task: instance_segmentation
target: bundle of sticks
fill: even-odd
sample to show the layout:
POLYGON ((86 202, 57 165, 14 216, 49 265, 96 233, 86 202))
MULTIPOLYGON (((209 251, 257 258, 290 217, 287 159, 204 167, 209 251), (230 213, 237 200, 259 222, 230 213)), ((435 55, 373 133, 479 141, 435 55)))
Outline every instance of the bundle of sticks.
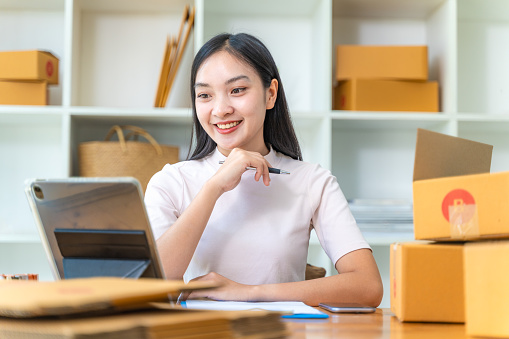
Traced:
POLYGON ((194 24, 195 9, 194 6, 191 10, 187 4, 183 14, 178 36, 179 37, 171 36, 167 37, 164 55, 161 70, 156 96, 155 100, 154 107, 165 107, 180 63, 189 37, 194 24))

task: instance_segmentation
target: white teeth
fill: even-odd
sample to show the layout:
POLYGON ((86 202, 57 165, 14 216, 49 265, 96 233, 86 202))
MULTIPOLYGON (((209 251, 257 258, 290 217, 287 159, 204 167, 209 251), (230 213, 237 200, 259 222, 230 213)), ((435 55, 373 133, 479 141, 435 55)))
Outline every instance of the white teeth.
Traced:
POLYGON ((234 122, 227 124, 217 124, 217 126, 221 129, 228 129, 238 125, 240 122, 236 121, 238 122, 234 122))

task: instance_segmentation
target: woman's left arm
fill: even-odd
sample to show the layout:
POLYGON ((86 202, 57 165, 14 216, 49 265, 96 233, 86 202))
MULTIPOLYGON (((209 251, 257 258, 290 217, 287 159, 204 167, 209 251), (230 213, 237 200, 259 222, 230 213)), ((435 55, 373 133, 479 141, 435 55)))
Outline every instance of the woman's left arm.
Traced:
POLYGON ((212 280, 222 285, 220 288, 208 291, 193 292, 190 296, 191 298, 204 297, 217 300, 255 301, 301 301, 311 306, 316 306, 321 302, 338 302, 359 303, 364 305, 377 307, 381 302, 383 294, 383 288, 381 278, 371 250, 367 249, 359 249, 346 254, 337 261, 335 266, 339 274, 327 277, 297 282, 261 285, 245 285, 234 282, 216 273, 211 273, 193 280, 212 280))

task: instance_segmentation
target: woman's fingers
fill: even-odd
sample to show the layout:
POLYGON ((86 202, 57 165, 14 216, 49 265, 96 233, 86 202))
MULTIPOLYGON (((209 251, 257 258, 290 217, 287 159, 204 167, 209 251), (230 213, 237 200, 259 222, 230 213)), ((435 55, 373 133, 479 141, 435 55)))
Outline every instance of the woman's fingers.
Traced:
POLYGON ((240 149, 234 149, 227 158, 218 172, 218 174, 224 175, 225 180, 224 183, 228 190, 233 189, 240 181, 241 175, 248 170, 255 170, 254 179, 258 182, 262 177, 264 185, 269 186, 270 182, 269 167, 270 165, 260 153, 256 152, 251 152, 240 149))
POLYGON ((263 177, 263 182, 265 186, 269 186, 270 185, 270 181, 269 166, 265 163, 263 163, 261 167, 256 168, 255 180, 258 181, 263 177))

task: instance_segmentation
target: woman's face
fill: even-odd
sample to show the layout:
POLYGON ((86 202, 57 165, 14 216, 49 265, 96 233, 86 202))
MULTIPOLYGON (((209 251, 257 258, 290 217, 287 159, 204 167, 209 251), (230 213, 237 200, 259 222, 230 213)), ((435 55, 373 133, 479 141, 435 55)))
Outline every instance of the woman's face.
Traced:
POLYGON ((269 88, 264 88, 261 79, 256 71, 244 62, 239 60, 225 51, 221 51, 214 54, 204 61, 198 70, 195 85, 195 101, 197 116, 206 133, 215 141, 220 152, 227 156, 233 148, 241 148, 245 150, 259 152, 263 155, 267 155, 268 151, 265 145, 263 135, 263 127, 266 110, 273 108, 277 93, 277 80, 273 79, 269 88))

